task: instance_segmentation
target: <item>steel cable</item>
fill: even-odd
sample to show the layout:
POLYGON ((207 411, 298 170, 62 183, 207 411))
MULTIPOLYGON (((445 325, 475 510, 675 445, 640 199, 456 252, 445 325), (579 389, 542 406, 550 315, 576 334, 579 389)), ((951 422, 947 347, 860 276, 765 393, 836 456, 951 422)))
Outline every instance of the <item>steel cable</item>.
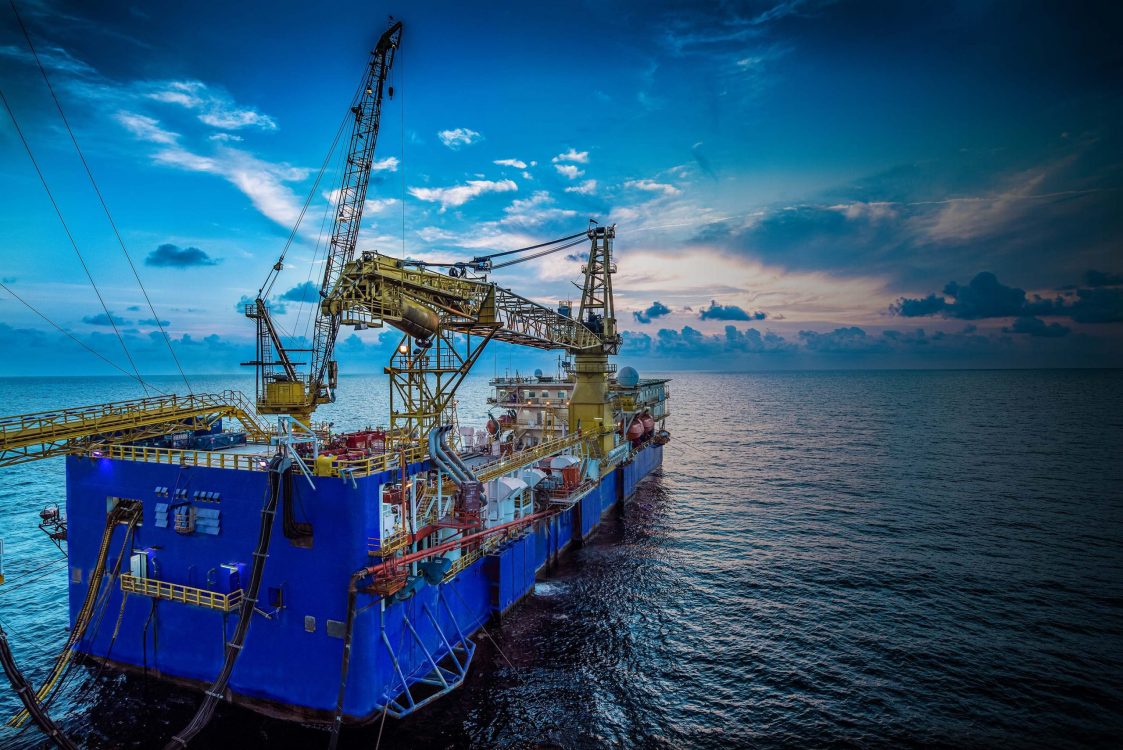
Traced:
POLYGON ((26 28, 13 0, 8 0, 10 5, 58 111, 107 219, 126 258, 150 311, 189 393, 193 392, 187 377, 173 347, 169 336, 146 290, 120 232, 111 214, 105 199, 93 175, 90 167, 77 141, 69 122, 26 28))
POLYGON ((2 90, 0 90, 0 98, 27 153, 72 246, 111 326, 128 360, 147 395, 148 387, 142 378, 113 316, 106 304, 78 247, 77 243, 68 226, 39 165, 8 101, 2 90))

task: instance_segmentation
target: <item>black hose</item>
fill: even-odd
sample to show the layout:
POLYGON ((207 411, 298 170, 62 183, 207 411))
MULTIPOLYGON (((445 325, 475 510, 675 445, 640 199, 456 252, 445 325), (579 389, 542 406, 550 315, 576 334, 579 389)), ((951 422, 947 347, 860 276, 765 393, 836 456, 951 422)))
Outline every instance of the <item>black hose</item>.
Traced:
POLYGON ((283 491, 283 519, 282 524, 284 536, 288 539, 309 541, 313 535, 313 528, 310 523, 297 521, 295 517, 294 504, 296 499, 293 472, 289 471, 284 474, 283 491))
POLYGON ((213 717, 218 701, 222 697, 244 643, 257 601, 279 496, 281 492, 282 473, 291 472, 291 465, 282 471, 283 457, 278 454, 272 459, 269 468, 268 497, 262 511, 262 517, 258 543, 254 552, 249 587, 243 597, 239 611, 239 619, 234 635, 227 643, 224 661, 221 671, 205 694, 204 700, 194 716, 184 729, 166 744, 164 750, 175 750, 186 747, 191 740, 204 729, 213 717))
POLYGON ((331 731, 329 750, 336 750, 343 718, 343 707, 348 676, 353 636, 356 597, 358 584, 365 575, 365 570, 360 570, 353 575, 348 587, 348 597, 341 670, 341 679, 337 696, 336 709, 331 731))
POLYGON ((41 706, 31 685, 17 668, 4 630, 0 626, 0 662, 7 677, 18 697, 32 719, 50 739, 56 745, 64 750, 77 750, 77 746, 65 736, 41 706))

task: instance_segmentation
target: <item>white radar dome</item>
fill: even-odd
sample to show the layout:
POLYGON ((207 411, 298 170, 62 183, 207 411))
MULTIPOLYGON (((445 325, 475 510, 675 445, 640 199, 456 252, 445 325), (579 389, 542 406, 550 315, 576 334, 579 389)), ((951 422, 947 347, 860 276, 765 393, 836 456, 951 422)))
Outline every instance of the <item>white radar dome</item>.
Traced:
POLYGON ((617 382, 619 386, 628 388, 637 387, 639 380, 639 374, 635 369, 629 366, 625 366, 618 371, 617 376, 617 382))

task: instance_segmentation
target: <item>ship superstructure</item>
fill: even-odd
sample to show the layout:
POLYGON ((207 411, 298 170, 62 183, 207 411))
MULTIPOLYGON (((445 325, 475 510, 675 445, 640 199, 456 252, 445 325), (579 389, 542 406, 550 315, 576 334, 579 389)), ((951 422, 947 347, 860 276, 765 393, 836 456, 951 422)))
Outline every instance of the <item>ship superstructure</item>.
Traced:
POLYGON ((475 631, 524 597, 556 557, 594 531, 601 518, 662 462, 668 392, 666 379, 644 379, 609 360, 620 348, 612 295, 614 226, 597 226, 526 250, 588 245, 578 306, 539 304, 487 279, 504 252, 460 262, 422 263, 356 249, 386 81, 403 29, 396 23, 378 40, 353 109, 354 126, 322 281, 312 350, 299 351, 281 334, 269 311, 268 291, 284 264, 280 259, 246 314, 257 326, 257 396, 253 403, 238 393, 173 395, 0 419, 0 465, 66 454, 66 534, 72 631, 48 679, 26 703, 36 721, 76 655, 201 689, 200 712, 167 746, 183 747, 206 725, 218 701, 232 701, 272 715, 333 724, 333 745, 341 724, 408 715, 461 685, 475 655, 475 631), (340 329, 397 328, 403 335, 385 369, 391 396, 387 428, 339 434, 312 424, 316 406, 333 401, 338 383, 333 347, 340 329), (559 375, 495 378, 491 418, 481 432, 470 426, 454 449, 452 407, 459 384, 492 341, 564 353, 559 375))

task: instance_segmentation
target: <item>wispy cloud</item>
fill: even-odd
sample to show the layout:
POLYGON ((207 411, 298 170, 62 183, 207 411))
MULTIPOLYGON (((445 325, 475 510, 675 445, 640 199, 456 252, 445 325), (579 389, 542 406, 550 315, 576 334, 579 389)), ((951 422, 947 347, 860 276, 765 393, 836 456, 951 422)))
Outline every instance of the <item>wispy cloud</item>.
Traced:
POLYGON ((522 170, 525 170, 528 166, 526 162, 518 159, 500 159, 493 162, 493 163, 500 166, 507 166, 522 170))
POLYGON ((547 191, 536 191, 530 198, 515 200, 510 206, 505 209, 505 216, 499 224, 529 227, 537 226, 550 221, 572 218, 578 214, 575 210, 557 208, 553 206, 554 200, 547 191))
POLYGON ((179 134, 161 128, 158 120, 147 116, 135 113, 122 111, 115 114, 115 119, 137 138, 153 143, 170 145, 179 142, 179 134))
POLYGON ((439 203, 441 212, 450 207, 458 207, 479 196, 487 193, 517 191, 517 183, 509 179, 500 181, 480 180, 472 180, 463 185, 433 188, 423 187, 409 187, 409 193, 419 200, 428 202, 439 203))
POLYGON ((629 180, 624 183, 625 188, 632 188, 649 192, 659 193, 665 196, 673 196, 681 193, 680 189, 672 185, 665 183, 660 183, 650 179, 642 179, 640 180, 629 180))
POLYGON ((116 119, 138 139, 162 146, 152 156, 154 163, 190 171, 218 175, 227 180, 250 199, 255 208, 267 217, 287 228, 294 225, 300 213, 300 200, 285 183, 302 180, 308 175, 309 170, 281 163, 272 163, 261 160, 246 151, 220 146, 213 155, 198 154, 181 145, 179 134, 165 129, 153 118, 131 112, 117 112, 116 119))
POLYGON ((466 128, 454 128, 456 129, 442 130, 437 133, 438 137, 443 144, 450 149, 457 150, 465 146, 479 142, 483 137, 479 132, 466 128))
POLYGON ((277 129, 277 124, 272 118, 251 107, 238 106, 229 94, 197 80, 159 82, 149 85, 154 89, 147 93, 147 98, 159 102, 177 105, 196 112, 199 120, 209 126, 225 130, 237 130, 245 128, 255 128, 269 131, 277 129))
POLYGON ((371 172, 397 172, 399 165, 399 159, 393 156, 389 156, 383 159, 371 161, 371 172))

